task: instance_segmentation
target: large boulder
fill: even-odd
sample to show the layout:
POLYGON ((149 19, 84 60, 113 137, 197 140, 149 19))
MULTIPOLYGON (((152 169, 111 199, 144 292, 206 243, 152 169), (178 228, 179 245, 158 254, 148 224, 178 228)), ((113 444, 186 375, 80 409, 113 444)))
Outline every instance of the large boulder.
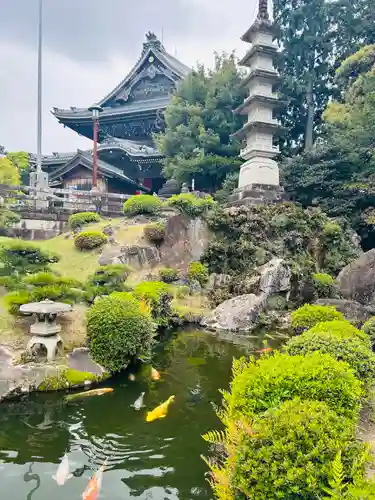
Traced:
POLYGON ((277 258, 273 258, 272 260, 256 269, 259 274, 260 274, 259 291, 269 295, 277 293, 290 291, 291 287, 291 280, 292 274, 290 268, 283 259, 277 258))
POLYGON ((104 250, 99 259, 99 265, 118 264, 126 264, 135 269, 141 269, 151 267, 153 267, 161 261, 159 250, 155 246, 149 245, 128 245, 126 246, 117 246, 104 250))
POLYGON ((202 320, 201 325, 210 329, 222 331, 248 332, 257 326, 260 314, 264 311, 267 296, 264 294, 259 295, 247 294, 235 297, 226 301, 221 304, 202 320))
POLYGON ((364 305, 375 305, 375 249, 372 249, 359 257, 341 270, 337 278, 339 290, 344 298, 356 301, 364 305))
POLYGON ((328 299, 320 299, 316 301, 316 305, 321 305, 334 306, 336 310, 340 312, 344 315, 345 319, 356 325, 358 327, 362 326, 363 323, 373 316, 375 316, 375 306, 367 306, 363 305, 358 302, 350 300, 342 299, 334 299, 330 298, 328 299))

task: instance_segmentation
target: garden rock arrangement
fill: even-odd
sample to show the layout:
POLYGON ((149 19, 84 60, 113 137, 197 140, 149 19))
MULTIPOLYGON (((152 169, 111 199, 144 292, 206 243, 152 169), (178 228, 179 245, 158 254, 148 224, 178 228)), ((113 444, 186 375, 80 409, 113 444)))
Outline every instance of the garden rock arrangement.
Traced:
POLYGON ((337 278, 339 289, 344 298, 357 301, 362 304, 375 306, 375 248, 362 255, 342 269, 337 278))

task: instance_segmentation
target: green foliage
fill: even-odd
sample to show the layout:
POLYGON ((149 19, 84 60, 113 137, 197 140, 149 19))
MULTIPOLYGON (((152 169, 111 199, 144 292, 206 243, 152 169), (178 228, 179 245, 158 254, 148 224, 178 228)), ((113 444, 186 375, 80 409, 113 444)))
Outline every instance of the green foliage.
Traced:
POLYGON ((40 287, 52 285, 63 285, 73 287, 82 287, 81 283, 77 280, 70 278, 62 277, 51 272, 39 272, 39 273, 26 276, 23 280, 23 284, 35 286, 40 286, 40 287))
POLYGON ((363 332, 367 334, 369 337, 373 346, 375 345, 375 316, 373 316, 363 324, 362 328, 363 332))
POLYGON ((151 310, 152 316, 159 326, 168 326, 172 315, 171 303, 173 296, 168 285, 162 282, 142 282, 136 286, 133 292, 135 297, 146 302, 150 306, 151 310))
POLYGON ((366 382, 371 381, 375 375, 375 356, 369 346, 365 344, 361 338, 344 329, 340 332, 319 331, 319 324, 312 329, 299 336, 290 339, 284 347, 284 351, 290 355, 299 355, 309 354, 316 351, 320 351, 322 353, 329 354, 337 360, 347 362, 354 371, 357 377, 366 382))
POLYGON ((149 356, 154 332, 154 327, 149 315, 140 309, 140 305, 133 301, 115 297, 105 297, 96 301, 87 313, 87 334, 91 354, 94 360, 112 372, 121 371, 135 356, 149 356))
POLYGON ((45 377, 38 387, 38 391, 44 392, 55 391, 66 391, 67 388, 84 387, 86 381, 90 381, 92 383, 97 383, 101 381, 101 377, 89 372, 83 372, 69 368, 60 370, 56 376, 50 376, 45 377))
POLYGON ((316 352, 305 356, 299 355, 293 356, 277 353, 272 357, 263 357, 258 360, 250 359, 249 363, 244 360, 234 361, 234 376, 231 393, 224 395, 225 405, 229 418, 235 418, 241 414, 250 417, 276 407, 285 400, 297 397, 325 402, 333 410, 338 414, 352 418, 356 418, 359 410, 362 393, 362 384, 355 376, 348 364, 334 359, 330 355, 316 352))
POLYGON ((105 234, 100 231, 95 231, 84 231, 80 233, 74 238, 75 247, 81 250, 89 250, 97 248, 101 246, 107 242, 107 238, 105 234))
POLYGON ((337 311, 335 307, 331 306, 326 306, 305 304, 305 305, 292 312, 291 318, 292 320, 292 327, 295 329, 307 329, 312 327, 317 324, 325 321, 340 320, 345 320, 343 314, 337 311))
POLYGON ((147 240, 151 243, 156 245, 160 245, 164 240, 165 236, 165 224, 158 222, 159 223, 155 223, 149 224, 147 225, 144 230, 144 234, 147 240))
POLYGON ((175 95, 165 112, 166 131, 155 136, 158 148, 166 157, 166 164, 164 170, 166 177, 175 179, 180 183, 189 182, 194 178, 197 189, 213 192, 219 188, 228 173, 238 171, 242 161, 237 157, 241 146, 237 141, 233 141, 231 135, 243 126, 243 118, 231 111, 242 103, 245 95, 245 90, 241 86, 242 74, 238 69, 234 55, 219 55, 215 54, 215 69, 209 70, 201 65, 189 75, 179 86, 175 95))
MULTIPOLYGON (((207 220, 214 235, 200 260, 208 265, 210 273, 223 273, 237 276, 231 286, 237 285, 239 289, 245 289, 244 282, 249 277, 249 273, 255 267, 266 263, 274 257, 283 258, 292 270, 292 300, 298 295, 306 282, 311 281, 312 274, 319 271, 335 275, 347 264, 359 255, 359 251, 352 241, 351 233, 346 226, 340 223, 342 230, 340 234, 324 234, 323 229, 330 220, 320 209, 303 209, 292 203, 281 203, 227 208, 217 207, 209 213, 207 220)), ((305 303, 311 298, 306 297, 305 303)))
POLYGON ((13 240, 1 244, 0 249, 0 261, 4 268, 2 274, 23 274, 36 272, 48 269, 48 265, 59 261, 59 256, 51 252, 45 251, 30 243, 20 240, 13 240))
POLYGON ((185 298, 186 297, 190 294, 190 290, 189 286, 183 285, 177 288, 175 295, 177 299, 185 298))
POLYGON ((313 283, 315 288, 316 294, 318 298, 334 298, 339 295, 338 288, 334 279, 332 276, 326 273, 314 273, 312 277, 313 277, 313 283))
POLYGON ((10 314, 15 315, 19 314, 19 309, 21 305, 31 302, 31 295, 29 291, 25 290, 17 290, 5 295, 4 299, 4 303, 7 309, 10 314))
POLYGON ((371 341, 368 335, 363 331, 359 330, 355 327, 349 322, 345 320, 334 320, 332 321, 324 321, 316 324, 311 328, 308 331, 312 333, 322 333, 326 332, 335 335, 344 335, 348 336, 356 337, 360 338, 363 343, 370 349, 371 347, 371 341))
POLYGON ((161 268, 158 273, 159 275, 160 280, 165 283, 172 283, 176 281, 180 278, 180 274, 178 269, 172 268, 161 268))
POLYGON ((192 218, 196 218, 201 216, 205 213, 215 205, 215 203, 212 197, 208 195, 203 197, 198 197, 192 193, 183 193, 178 195, 174 195, 168 199, 167 204, 178 209, 182 213, 192 218))
MULTIPOLYGON (((278 408, 267 412, 264 416, 256 418, 252 425, 253 436, 242 430, 237 437, 235 451, 231 453, 227 461, 228 473, 232 490, 234 494, 233 498, 243 498, 265 500, 276 498, 314 500, 320 496, 328 482, 332 461, 340 449, 346 466, 350 471, 361 451, 361 446, 355 441, 354 422, 340 417, 324 403, 313 401, 302 401, 295 399, 284 403, 278 408)), ((350 475, 345 480, 353 479, 350 475)))
POLYGON ((223 182, 220 190, 216 191, 215 196, 215 200, 221 203, 227 203, 230 195, 232 195, 234 190, 238 187, 239 175, 239 170, 228 174, 225 178, 223 182))
POLYGON ((133 196, 126 201, 123 206, 123 210, 125 214, 131 216, 135 215, 144 214, 150 215, 158 213, 162 209, 163 203, 158 197, 150 195, 142 194, 144 195, 137 195, 133 196))
POLYGON ((375 230, 373 214, 373 208, 375 204, 374 185, 375 157, 373 139, 375 131, 375 75, 374 70, 366 72, 371 64, 373 48, 364 48, 346 60, 338 70, 338 75, 350 86, 342 88, 342 101, 331 101, 324 112, 325 132, 320 143, 307 153, 296 156, 284 164, 282 168, 284 186, 292 199, 306 205, 317 204, 331 216, 348 218, 352 226, 362 237, 362 243, 365 248, 374 247, 375 230))
POLYGON ((203 288, 207 283, 209 279, 209 274, 207 266, 199 262, 193 262, 189 264, 187 275, 189 282, 197 281, 203 288))
POLYGON ((6 157, 0 157, 0 184, 3 184, 11 186, 18 186, 20 183, 20 174, 18 169, 11 161, 11 160, 6 157))
POLYGON ((99 286, 104 287, 107 292, 118 291, 122 291, 124 288, 124 283, 131 271, 130 267, 124 264, 108 264, 110 265, 105 265, 98 268, 93 275, 89 278, 88 283, 89 286, 99 286))
POLYGON ((96 223, 96 222, 100 222, 101 218, 100 218, 99 214, 98 214, 94 212, 79 212, 81 213, 77 213, 70 216, 68 221, 70 228, 74 230, 79 228, 87 224, 96 223))

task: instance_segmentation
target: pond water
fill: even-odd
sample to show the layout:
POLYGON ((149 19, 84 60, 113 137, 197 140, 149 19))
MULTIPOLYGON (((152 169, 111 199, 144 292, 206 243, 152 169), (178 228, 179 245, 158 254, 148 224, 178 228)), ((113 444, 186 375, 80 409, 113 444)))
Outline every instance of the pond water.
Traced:
POLYGON ((262 345, 240 347, 204 332, 179 332, 157 352, 153 364, 161 373, 160 381, 150 381, 149 370, 140 371, 132 383, 125 374, 105 385, 114 388, 114 392, 105 395, 67 402, 63 394, 34 395, 23 400, 2 404, 0 411, 0 498, 19 500, 80 500, 92 474, 108 457, 100 499, 121 500, 131 498, 161 500, 195 500, 213 498, 204 476, 207 469, 200 456, 207 453, 207 445, 200 436, 209 429, 218 428, 219 422, 213 408, 221 399, 218 389, 228 388, 232 358, 262 345), (167 399, 173 394, 177 397, 166 418, 150 423, 145 423, 145 413, 167 399), (65 451, 67 452, 73 477, 63 486, 58 486, 52 478, 65 451), (146 408, 136 411, 130 406, 137 398, 144 391, 146 408))

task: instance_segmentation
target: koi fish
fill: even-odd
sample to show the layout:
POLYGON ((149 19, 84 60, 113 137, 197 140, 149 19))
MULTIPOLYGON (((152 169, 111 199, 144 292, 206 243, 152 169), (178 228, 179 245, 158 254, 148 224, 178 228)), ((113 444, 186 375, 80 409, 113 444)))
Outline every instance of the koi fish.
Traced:
POLYGON ((171 403, 175 400, 175 396, 173 395, 167 400, 163 403, 150 412, 148 412, 146 418, 146 422, 151 422, 158 419, 162 419, 165 418, 168 412, 168 408, 171 403))
POLYGON ((268 348, 264 348, 256 351, 258 353, 264 354, 265 353, 269 353, 273 351, 273 348, 269 347, 268 348))
POLYGON ((96 473, 92 476, 88 484, 86 489, 82 495, 82 500, 97 500, 101 489, 102 485, 104 470, 105 465, 107 460, 106 460, 96 473))
POLYGON ((128 380, 129 379, 131 381, 135 381, 136 379, 135 375, 133 374, 129 374, 128 380))
POLYGON ((145 392, 142 392, 138 399, 131 405, 136 410, 138 411, 145 405, 143 404, 145 392))
POLYGON ((102 388, 100 389, 96 389, 78 393, 79 394, 73 394, 66 397, 66 400, 69 401, 82 398, 94 396, 100 396, 104 394, 109 393, 114 391, 113 388, 102 388))
POLYGON ((56 474, 53 478, 59 486, 60 486, 64 485, 66 481, 72 477, 72 474, 70 474, 69 469, 69 462, 67 454, 65 454, 63 458, 58 467, 56 474))
POLYGON ((151 368, 151 379, 155 381, 160 379, 160 374, 157 370, 152 367, 151 368))

